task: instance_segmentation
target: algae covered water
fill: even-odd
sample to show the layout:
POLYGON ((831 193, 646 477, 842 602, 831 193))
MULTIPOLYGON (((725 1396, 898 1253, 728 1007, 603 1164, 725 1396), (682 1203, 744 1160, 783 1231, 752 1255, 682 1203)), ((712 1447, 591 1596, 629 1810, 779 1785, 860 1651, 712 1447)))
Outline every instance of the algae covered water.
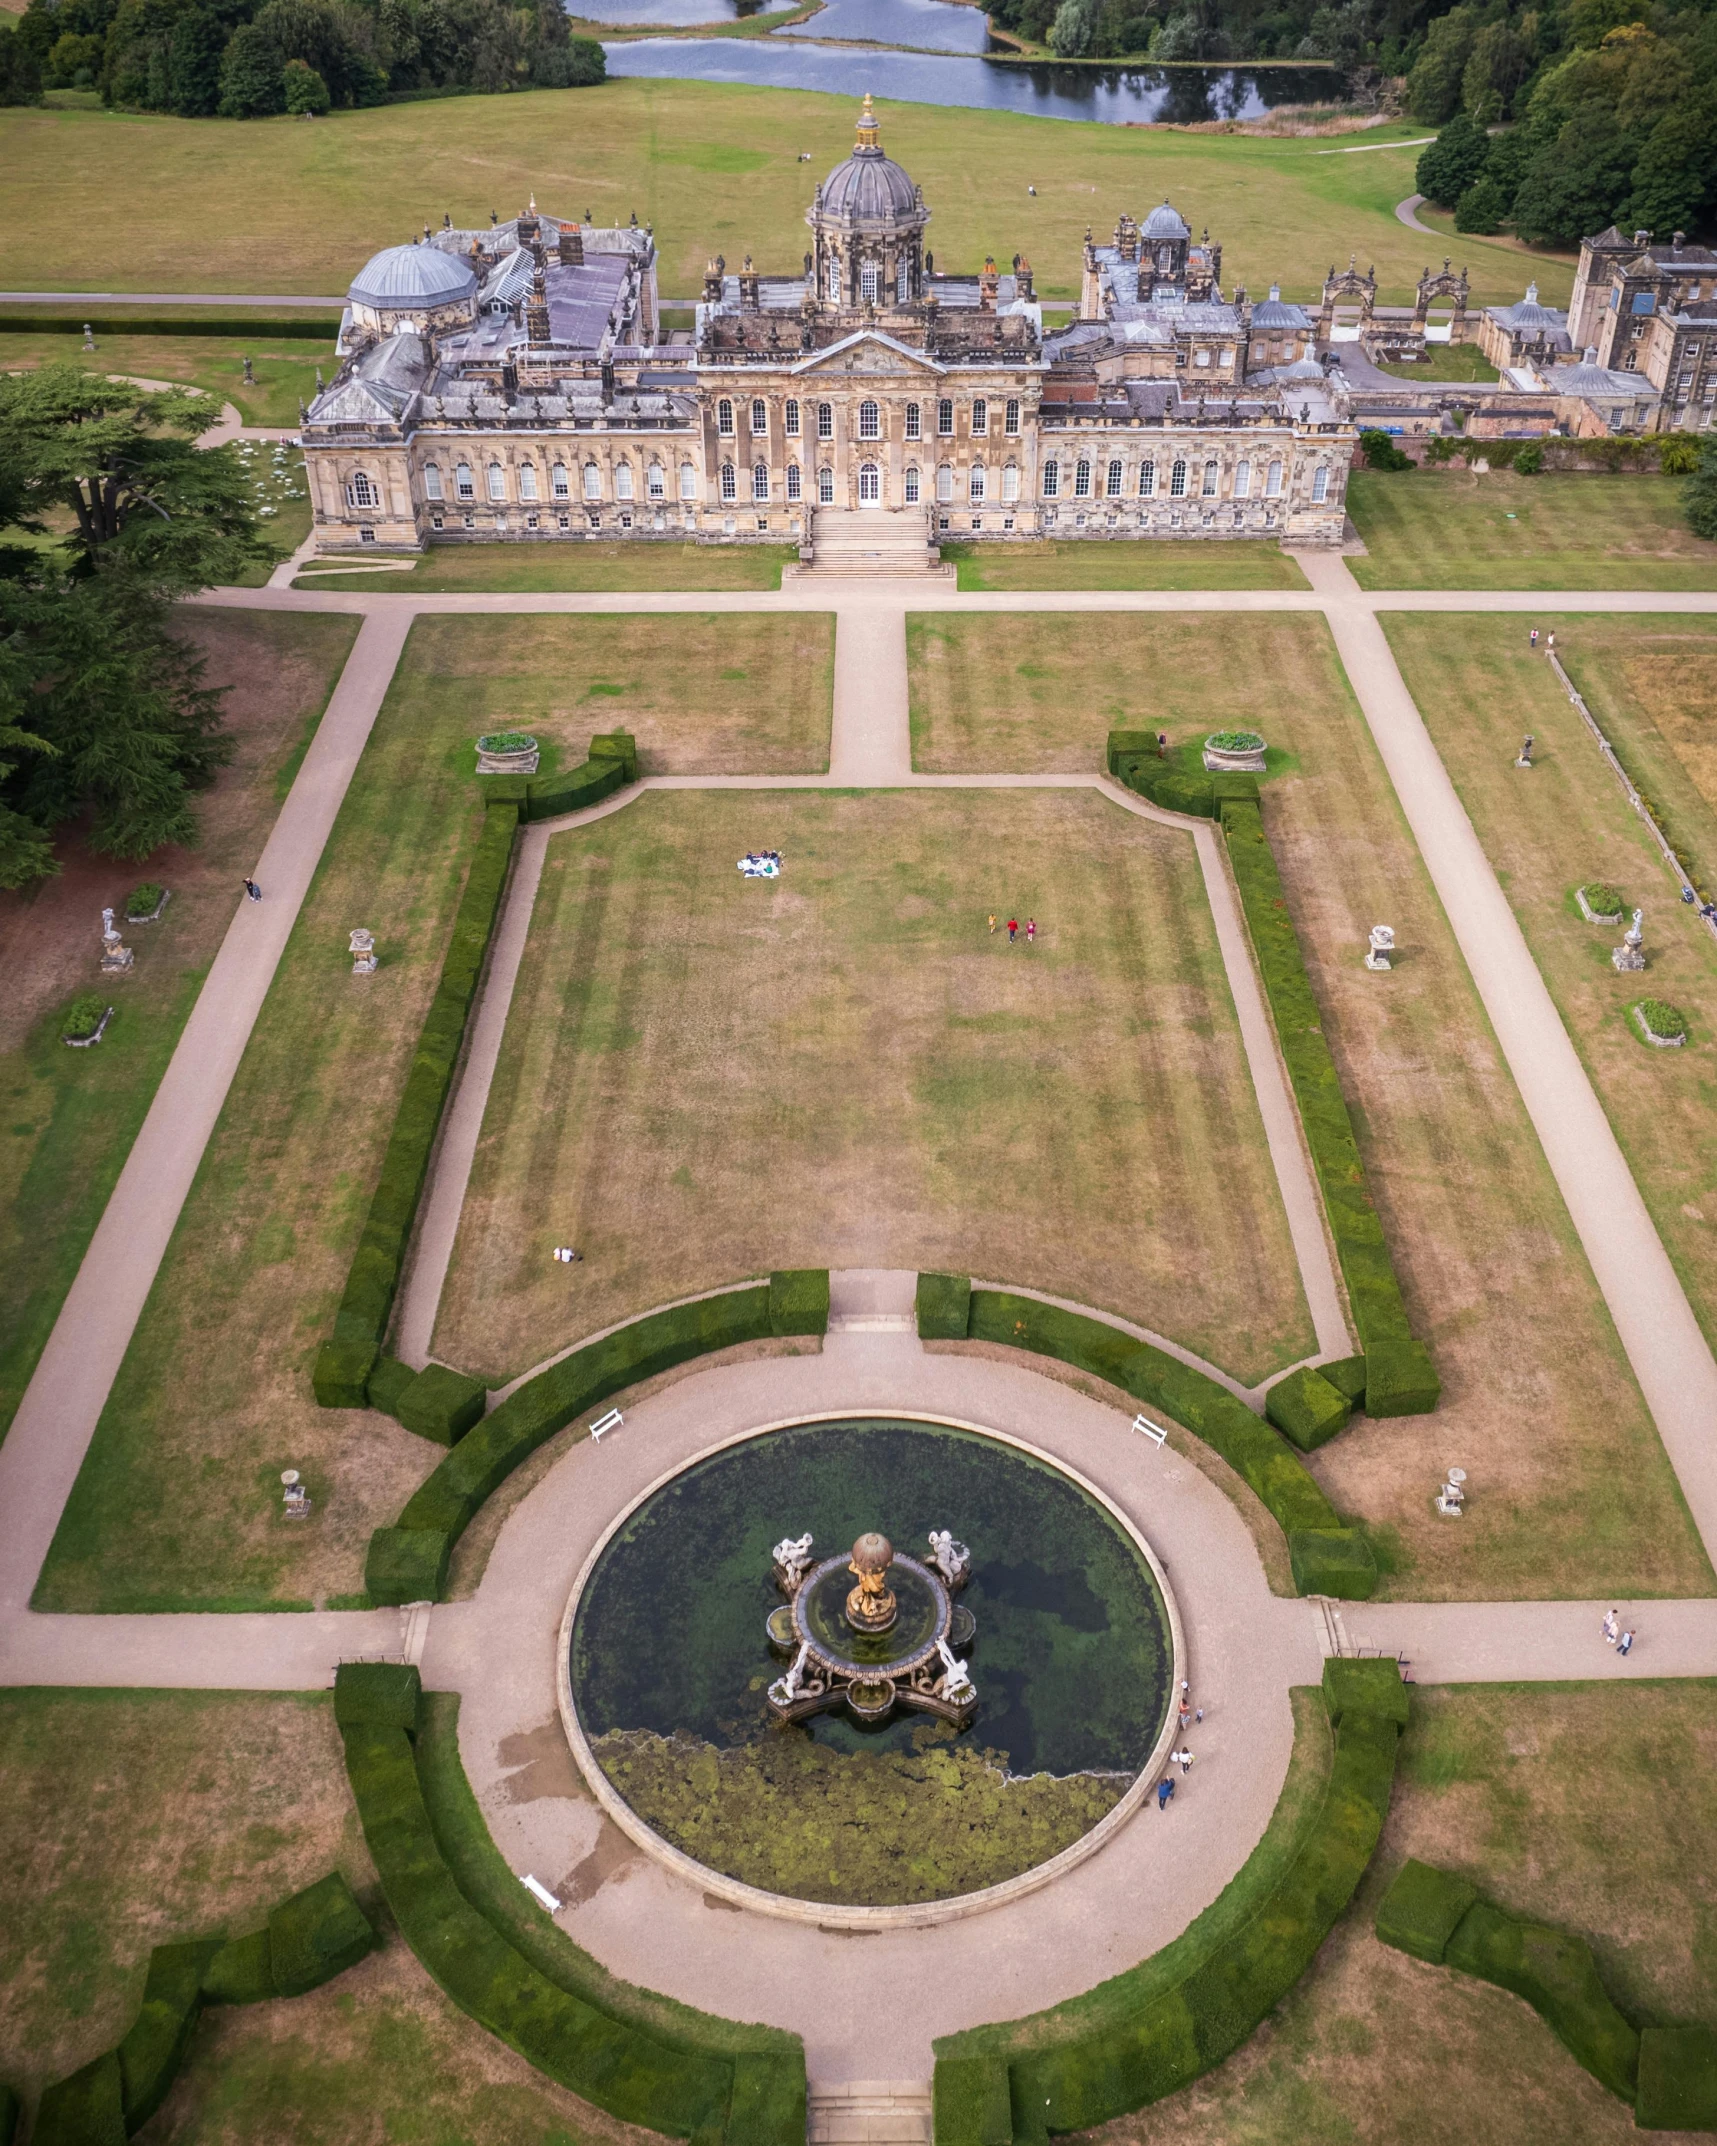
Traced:
POLYGON ((690 1468, 649 1498, 606 1546, 575 1613, 570 1670, 580 1721, 610 1779, 643 1819, 688 1853, 747 1882, 809 1898, 870 1903, 936 1898, 997 1882, 1061 1851, 1114 1805, 1150 1754, 1169 1706, 1172 1650, 1167 1614, 1148 1564, 1110 1514, 1064 1475, 1009 1446, 950 1426, 857 1419, 796 1426, 733 1446, 690 1468), (963 1651, 980 1695, 974 1723, 962 1733, 909 1712, 871 1729, 838 1712, 786 1729, 770 1720, 763 1691, 783 1666, 767 1645, 766 1620, 781 1599, 770 1574, 773 1543, 811 1531, 816 1556, 832 1556, 872 1528, 915 1557, 942 1526, 971 1547, 972 1575, 960 1599, 977 1619, 977 1639, 963 1651))

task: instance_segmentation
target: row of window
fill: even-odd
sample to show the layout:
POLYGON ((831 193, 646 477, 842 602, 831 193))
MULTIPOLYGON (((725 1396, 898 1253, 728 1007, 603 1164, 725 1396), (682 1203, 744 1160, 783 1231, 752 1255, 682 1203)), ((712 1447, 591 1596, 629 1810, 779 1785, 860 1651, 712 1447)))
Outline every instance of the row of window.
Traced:
MULTIPOLYGON (((980 465, 969 471, 967 479, 968 498, 976 505, 996 495, 1009 504, 1020 497, 1019 469, 1011 464, 999 473, 999 494, 991 490, 990 474, 980 465)), ((859 498, 866 504, 880 500, 883 474, 878 463, 866 461, 858 470, 859 498)), ((719 496, 723 503, 735 502, 740 497, 741 473, 732 462, 723 462, 718 475, 719 496)), ((771 472, 766 464, 758 461, 750 471, 750 499, 766 503, 771 497, 771 472)), ((939 503, 953 503, 957 478, 952 466, 944 465, 934 473, 934 496, 939 503)), ((904 471, 903 494, 906 504, 918 504, 925 497, 923 475, 915 464, 904 471)), ((816 501, 822 505, 834 504, 836 493, 835 471, 824 466, 815 473, 816 501)), ((785 495, 788 503, 799 503, 805 496, 805 479, 799 463, 792 463, 785 472, 785 495)))
MULTIPOLYGON (((1082 500, 1098 496, 1119 500, 1134 490, 1139 498, 1153 498, 1159 495, 1159 467, 1155 461, 1142 462, 1130 487, 1126 463, 1117 457, 1101 465, 1083 457, 1067 466, 1052 457, 1042 467, 1042 495, 1046 500, 1067 496, 1082 500)), ((1221 468, 1217 459, 1206 460, 1199 471, 1186 458, 1176 458, 1168 467, 1166 493, 1171 498, 1220 496, 1221 468)), ((1271 500, 1283 496, 1285 467, 1279 459, 1258 467, 1244 459, 1235 466, 1231 496, 1240 501, 1254 496, 1254 474, 1262 478, 1261 495, 1271 500)), ((1312 501, 1321 505, 1328 497, 1329 470, 1321 465, 1313 474, 1312 501)))
MULTIPOLYGON (((858 408, 858 437, 862 440, 880 440, 883 436, 882 405, 867 399, 858 408)), ((831 441, 835 436, 835 406, 825 401, 812 405, 808 416, 818 439, 831 441)), ((788 398, 783 407, 783 429, 787 438, 802 437, 807 414, 798 399, 788 398)), ((955 430, 955 404, 953 398, 941 398, 935 403, 933 419, 936 436, 952 437, 955 430)), ((904 406, 904 435, 908 440, 924 437, 927 407, 912 401, 904 406)), ((970 407, 970 430, 975 437, 987 436, 991 428, 991 405, 988 398, 975 398, 970 407)), ((736 436, 737 405, 725 397, 717 403, 717 432, 723 438, 736 436)), ((768 433, 769 410, 765 399, 755 398, 749 404, 749 431, 754 437, 768 433)), ((1010 397, 1002 404, 1002 430, 1008 437, 1018 436, 1021 423, 1021 402, 1010 397)))
MULTIPOLYGON (((860 294, 865 303, 880 303, 883 286, 882 270, 877 264, 866 262, 860 267, 860 294)), ((842 266, 838 257, 831 255, 826 267, 826 288, 829 302, 839 305, 844 297, 842 266)), ((902 256, 896 266, 896 299, 903 303, 911 297, 911 264, 909 256, 902 256)))

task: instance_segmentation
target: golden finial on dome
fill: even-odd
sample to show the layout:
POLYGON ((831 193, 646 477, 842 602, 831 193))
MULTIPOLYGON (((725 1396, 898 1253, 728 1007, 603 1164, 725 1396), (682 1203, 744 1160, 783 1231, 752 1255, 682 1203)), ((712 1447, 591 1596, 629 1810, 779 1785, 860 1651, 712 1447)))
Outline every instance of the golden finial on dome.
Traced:
POLYGON ((879 128, 875 113, 871 93, 865 93, 857 129, 856 147, 874 149, 879 146, 879 128))
POLYGON ((528 213, 533 217, 538 214, 537 205, 533 190, 529 198, 528 213))

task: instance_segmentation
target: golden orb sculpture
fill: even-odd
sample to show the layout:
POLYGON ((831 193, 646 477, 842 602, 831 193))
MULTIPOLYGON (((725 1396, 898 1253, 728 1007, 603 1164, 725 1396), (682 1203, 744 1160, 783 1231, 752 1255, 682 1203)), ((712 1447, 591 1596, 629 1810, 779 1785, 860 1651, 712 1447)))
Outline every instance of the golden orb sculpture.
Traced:
POLYGON ((887 1583, 887 1573, 894 1554, 890 1541, 879 1533, 869 1532, 860 1536, 853 1546, 849 1567, 859 1583, 848 1594, 845 1607, 847 1619, 856 1631, 867 1634, 886 1633, 897 1619, 897 1599, 887 1583))

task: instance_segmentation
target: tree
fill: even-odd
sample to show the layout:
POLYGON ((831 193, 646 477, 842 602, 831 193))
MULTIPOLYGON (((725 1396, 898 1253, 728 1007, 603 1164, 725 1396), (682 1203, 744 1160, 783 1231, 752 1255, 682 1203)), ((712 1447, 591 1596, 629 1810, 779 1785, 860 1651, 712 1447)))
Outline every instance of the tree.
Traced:
POLYGON ((228 41, 221 66, 219 111, 224 117, 243 118, 280 113, 284 108, 283 59, 276 45, 254 23, 241 26, 228 41))
POLYGON ((1368 468, 1379 471, 1396 472, 1415 468, 1413 458, 1398 448, 1390 434, 1380 428, 1368 428, 1360 433, 1359 442, 1368 468))
POLYGON ((1422 152, 1416 168, 1416 183, 1422 195, 1440 206, 1453 208, 1483 173, 1489 156, 1489 141, 1483 130, 1465 111, 1458 112, 1422 152))
POLYGON ((213 14, 198 6, 181 15, 172 27, 168 75, 169 97, 173 111, 182 116, 210 116, 217 110, 221 91, 221 64, 228 36, 227 27, 213 14))
POLYGON ((1462 77, 1462 107, 1482 127, 1495 123, 1512 111, 1516 94, 1532 69, 1532 48, 1527 39, 1505 21, 1488 24, 1476 37, 1462 77))
POLYGON ((1460 198, 1455 211, 1455 229, 1464 234, 1493 234, 1499 230, 1508 214, 1509 200, 1496 180, 1486 171, 1460 198))
POLYGON ((1407 78, 1407 102, 1415 119, 1438 126, 1449 120, 1459 107, 1463 77, 1479 27, 1475 8, 1461 4, 1430 24, 1421 53, 1407 78))
POLYGON ((10 25, 0 24, 0 106, 36 104, 41 100, 41 72, 38 60, 10 25))
POLYGON ((287 113, 299 116, 321 116, 329 110, 331 101, 327 85, 320 74, 301 59, 288 60, 282 73, 287 113))
POLYGON ((1561 129, 1553 143, 1534 158, 1514 203, 1514 218, 1518 234, 1530 244, 1572 245, 1612 223, 1628 198, 1636 147, 1607 108, 1594 102, 1583 107, 1561 129))
POLYGON ((1717 111, 1705 100, 1679 105, 1659 121, 1646 142, 1632 174, 1633 189, 1627 213, 1634 226, 1666 233, 1694 227, 1717 200, 1717 111))
POLYGON ((1702 444, 1699 467, 1683 486, 1683 506, 1689 526, 1696 535, 1709 540, 1717 540, 1717 439, 1708 439, 1702 444))

